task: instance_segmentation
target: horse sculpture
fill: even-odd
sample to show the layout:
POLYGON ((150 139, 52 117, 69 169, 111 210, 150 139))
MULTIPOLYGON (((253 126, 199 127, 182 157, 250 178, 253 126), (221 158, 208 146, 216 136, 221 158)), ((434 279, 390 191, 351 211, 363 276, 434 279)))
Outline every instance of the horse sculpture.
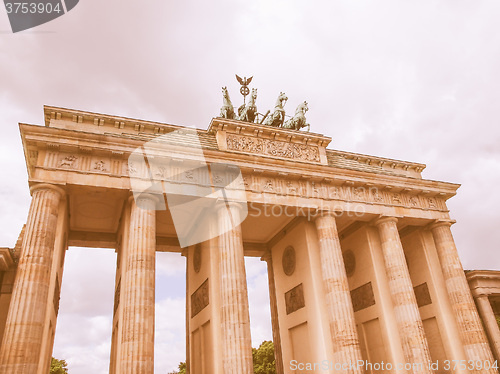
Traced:
POLYGON ((238 109, 238 120, 249 122, 253 123, 255 121, 257 112, 257 108, 255 104, 255 102, 257 98, 257 89, 252 89, 250 99, 248 104, 246 106, 245 104, 241 105, 238 109))
POLYGON ((306 119, 305 114, 307 110, 308 112, 308 106, 306 101, 302 102, 304 103, 299 104, 296 110, 294 117, 293 117, 285 122, 282 127, 288 129, 300 130, 301 128, 308 127, 308 132, 310 128, 310 125, 306 123, 306 119))
POLYGON ((268 126, 278 127, 282 126, 284 121, 285 115, 284 105, 285 105, 288 99, 284 92, 280 92, 276 102, 273 114, 265 118, 264 125, 270 125, 268 126))
POLYGON ((223 118, 230 119, 234 119, 235 114, 234 112, 234 108, 229 97, 227 87, 222 87, 223 99, 223 105, 221 108, 221 117, 223 118))

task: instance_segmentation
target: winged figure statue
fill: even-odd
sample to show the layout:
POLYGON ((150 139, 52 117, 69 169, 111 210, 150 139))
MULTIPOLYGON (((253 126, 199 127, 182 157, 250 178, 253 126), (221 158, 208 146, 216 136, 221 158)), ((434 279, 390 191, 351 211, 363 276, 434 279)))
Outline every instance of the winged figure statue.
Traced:
POLYGON ((247 79, 245 76, 243 79, 237 75, 236 76, 236 77, 238 81, 242 86, 246 86, 250 84, 252 80, 253 76, 247 79))

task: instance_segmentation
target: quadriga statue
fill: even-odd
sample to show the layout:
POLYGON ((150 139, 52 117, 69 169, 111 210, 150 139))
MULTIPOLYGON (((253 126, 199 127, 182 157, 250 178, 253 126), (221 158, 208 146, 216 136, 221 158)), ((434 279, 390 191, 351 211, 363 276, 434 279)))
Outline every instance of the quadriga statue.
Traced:
POLYGON ((222 87, 223 99, 223 105, 221 108, 221 117, 223 118, 230 119, 234 119, 235 115, 234 110, 234 108, 229 97, 227 87, 222 87))
POLYGON ((255 103, 257 98, 257 89, 252 89, 250 98, 249 103, 245 105, 245 104, 241 105, 238 110, 238 120, 254 123, 257 115, 257 107, 255 103))
POLYGON ((307 131, 309 131, 310 127, 310 125, 306 123, 306 119, 305 114, 308 110, 308 106, 306 101, 302 102, 304 103, 299 104, 295 112, 295 115, 284 123, 282 127, 288 129, 300 130, 301 128, 308 127, 307 131))
POLYGON ((274 112, 266 118, 263 124, 275 127, 279 127, 283 125, 285 116, 285 112, 284 107, 288 98, 284 92, 280 92, 275 105, 274 112))

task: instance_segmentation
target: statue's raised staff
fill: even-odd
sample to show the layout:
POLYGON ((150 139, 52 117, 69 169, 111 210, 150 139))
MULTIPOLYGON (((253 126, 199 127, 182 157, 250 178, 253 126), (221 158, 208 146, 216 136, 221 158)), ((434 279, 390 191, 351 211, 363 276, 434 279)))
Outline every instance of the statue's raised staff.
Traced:
POLYGON ((284 107, 288 98, 283 92, 280 92, 275 105, 274 111, 271 116, 266 117, 263 124, 275 127, 279 127, 283 125, 285 116, 285 112, 284 107))
POLYGON ((227 87, 222 87, 223 99, 223 105, 221 108, 221 117, 223 118, 230 119, 234 119, 235 114, 234 112, 234 108, 229 97, 227 87))
POLYGON ((257 97, 257 89, 252 89, 250 98, 249 103, 245 105, 245 104, 241 105, 238 109, 238 120, 254 123, 255 121, 257 113, 257 108, 255 104, 257 97))
POLYGON ((306 123, 306 119, 305 114, 308 110, 308 106, 306 101, 302 102, 304 103, 299 104, 295 112, 295 115, 284 123, 282 127, 288 129, 300 130, 302 128, 307 127, 307 131, 311 130, 310 129, 310 125, 306 123))

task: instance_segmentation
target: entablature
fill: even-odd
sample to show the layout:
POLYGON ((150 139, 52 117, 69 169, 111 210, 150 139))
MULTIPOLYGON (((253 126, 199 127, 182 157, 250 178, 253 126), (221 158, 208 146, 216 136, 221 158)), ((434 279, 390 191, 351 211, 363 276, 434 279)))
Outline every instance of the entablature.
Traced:
POLYGON ((480 296, 500 296, 500 271, 492 270, 474 270, 470 271, 466 271, 466 277, 469 284, 472 292, 475 297, 480 296))
MULTIPOLYGON (((220 118, 213 118, 207 131, 196 129, 203 149, 218 149, 224 151, 252 154, 264 157, 271 157, 275 159, 292 159, 297 162, 316 163, 335 167, 379 173, 419 178, 426 165, 422 164, 330 149, 325 149, 331 141, 330 137, 309 132, 278 128, 235 120, 220 118)), ((102 134, 143 141, 147 141, 175 130, 186 128, 176 125, 89 112, 55 107, 44 106, 45 126, 49 127, 81 131, 88 133, 102 134)))
MULTIPOLYGON (((419 173, 426 165, 325 149, 332 139, 322 135, 300 131, 283 129, 219 118, 214 118, 207 131, 195 130, 200 139, 199 144, 208 163, 230 163, 241 170, 249 201, 308 206, 325 202, 341 203, 347 211, 357 204, 361 204, 374 214, 381 210, 387 213, 387 208, 401 210, 406 214, 419 210, 418 215, 435 219, 447 217, 446 200, 456 194, 459 185, 422 179, 419 173), (232 136, 247 139, 240 142, 227 141, 232 136), (435 216, 429 216, 428 212, 436 212, 435 216)), ((24 146, 30 183, 42 182, 83 185, 123 189, 130 189, 130 178, 147 179, 151 174, 146 170, 137 170, 127 162, 130 154, 150 140, 155 139, 160 146, 151 149, 151 173, 161 174, 174 161, 162 154, 160 132, 154 132, 155 122, 140 121, 145 127, 137 130, 127 125, 114 127, 112 119, 119 123, 124 122, 122 117, 108 116, 50 107, 46 107, 46 127, 22 124, 20 128, 24 146), (110 131, 112 126, 116 131, 110 131)), ((188 172, 189 162, 174 165, 180 175, 188 172)), ((164 124, 164 131, 186 131, 182 127, 164 124)), ((190 178, 182 183, 204 185, 201 180, 196 180, 190 171, 190 178)), ((174 138, 180 146, 192 146, 174 138)))

